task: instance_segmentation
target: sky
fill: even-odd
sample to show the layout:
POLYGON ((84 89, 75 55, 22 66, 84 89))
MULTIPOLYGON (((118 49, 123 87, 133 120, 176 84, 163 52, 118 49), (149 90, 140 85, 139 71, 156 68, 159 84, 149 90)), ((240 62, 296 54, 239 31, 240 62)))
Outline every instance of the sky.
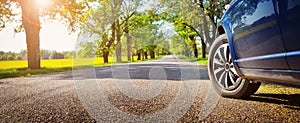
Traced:
MULTIPOLYGON (((44 24, 43 23, 40 33, 40 47, 41 49, 54 50, 61 52, 62 51, 70 51, 74 50, 77 39, 77 36, 78 32, 72 33, 71 33, 65 25, 59 22, 49 22, 44 24)), ((0 51, 6 51, 20 52, 18 51, 23 50, 27 49, 26 47, 26 43, 25 32, 18 33, 14 34, 14 27, 18 26, 17 25, 16 23, 9 23, 11 24, 7 24, 5 28, 1 31, 0 32, 0 51)))

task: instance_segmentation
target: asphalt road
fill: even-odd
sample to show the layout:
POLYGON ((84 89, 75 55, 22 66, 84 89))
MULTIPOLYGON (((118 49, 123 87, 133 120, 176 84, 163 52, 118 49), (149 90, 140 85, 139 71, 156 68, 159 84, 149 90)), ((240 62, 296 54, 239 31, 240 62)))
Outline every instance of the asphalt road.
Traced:
POLYGON ((230 99, 219 97, 210 87, 209 80, 206 67, 198 64, 180 60, 173 56, 166 56, 161 59, 153 61, 127 64, 115 65, 111 67, 104 67, 52 74, 42 75, 29 77, 4 79, 0 80, 0 122, 102 122, 202 122, 300 122, 300 89, 298 88, 264 84, 258 92, 247 100, 230 99))

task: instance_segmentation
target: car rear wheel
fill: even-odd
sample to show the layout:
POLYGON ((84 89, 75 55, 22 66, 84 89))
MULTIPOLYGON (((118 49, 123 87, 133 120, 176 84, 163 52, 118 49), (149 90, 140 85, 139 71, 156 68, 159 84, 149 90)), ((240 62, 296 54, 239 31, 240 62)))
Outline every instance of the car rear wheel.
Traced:
POLYGON ((255 93, 258 89, 261 83, 259 82, 249 80, 241 78, 237 73, 233 65, 232 57, 231 56, 230 51, 229 44, 227 40, 227 36, 224 34, 218 37, 214 42, 211 47, 211 49, 209 53, 209 61, 208 66, 209 70, 209 74, 212 84, 215 89, 220 95, 224 97, 239 98, 245 98, 250 96, 250 95, 255 93))

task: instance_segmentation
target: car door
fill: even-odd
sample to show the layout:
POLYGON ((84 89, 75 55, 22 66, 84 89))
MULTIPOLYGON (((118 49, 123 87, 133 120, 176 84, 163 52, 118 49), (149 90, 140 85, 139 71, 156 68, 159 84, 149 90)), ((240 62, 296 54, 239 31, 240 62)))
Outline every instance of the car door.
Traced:
POLYGON ((282 34, 285 46, 287 51, 286 56, 288 63, 291 69, 296 70, 300 70, 300 0, 278 0, 279 9, 280 19, 280 23, 282 30, 282 34))
POLYGON ((240 68, 269 69, 289 69, 285 57, 286 50, 285 49, 281 35, 280 28, 278 21, 278 13, 276 9, 276 0, 241 0, 236 2, 235 3, 233 9, 228 13, 228 17, 231 22, 231 27, 233 35, 233 46, 235 53, 236 60, 235 61, 240 68))

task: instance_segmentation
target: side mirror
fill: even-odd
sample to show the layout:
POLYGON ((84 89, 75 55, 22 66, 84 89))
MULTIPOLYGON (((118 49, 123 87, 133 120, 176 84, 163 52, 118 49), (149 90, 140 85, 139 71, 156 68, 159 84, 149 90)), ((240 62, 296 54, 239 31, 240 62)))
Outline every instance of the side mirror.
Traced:
POLYGON ((230 5, 231 4, 226 4, 225 6, 225 10, 229 9, 230 5))

